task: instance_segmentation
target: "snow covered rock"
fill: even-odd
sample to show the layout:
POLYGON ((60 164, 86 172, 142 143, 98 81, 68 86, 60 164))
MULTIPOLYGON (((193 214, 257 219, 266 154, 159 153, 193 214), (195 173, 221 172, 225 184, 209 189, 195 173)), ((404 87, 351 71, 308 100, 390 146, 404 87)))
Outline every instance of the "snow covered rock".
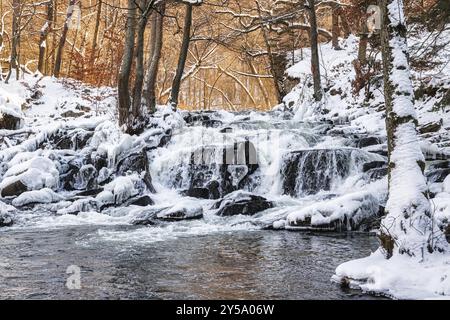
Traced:
POLYGON ((213 209, 218 209, 216 214, 220 216, 230 216, 242 214, 243 215, 253 215, 257 213, 268 209, 273 207, 273 203, 267 200, 266 198, 252 194, 248 192, 241 191, 237 191, 227 195, 222 199, 214 204, 213 209))
POLYGON ((21 128, 23 126, 24 118, 19 106, 18 106, 6 101, 8 100, 1 96, 0 97, 0 129, 16 130, 21 128))
POLYGON ((203 216, 203 208, 199 205, 195 205, 187 206, 184 204, 179 204, 170 208, 160 211, 156 214, 156 218, 160 220, 167 221, 192 220, 190 219, 201 219, 203 216))
POLYGON ((12 214, 16 209, 12 206, 6 204, 0 201, 0 227, 5 227, 12 226, 13 224, 13 218, 12 214))
POLYGON ((336 231, 349 230, 359 230, 368 231, 376 227, 379 219, 383 213, 379 199, 367 191, 361 191, 312 204, 296 212, 292 213, 287 216, 287 224, 286 228, 294 230, 331 230, 336 231))
POLYGON ((39 156, 25 163, 17 164, 17 170, 12 170, 15 168, 11 168, 7 171, 16 173, 16 175, 7 176, 0 184, 1 195, 2 197, 17 196, 26 191, 37 190, 44 188, 54 188, 58 186, 59 180, 59 173, 53 161, 45 157, 39 156))
POLYGON ((56 193, 52 190, 48 188, 43 188, 45 189, 24 192, 12 201, 12 204, 17 207, 20 207, 28 204, 43 203, 51 203, 55 202, 62 201, 64 198, 56 193))
POLYGON ((158 223, 158 221, 165 221, 170 222, 184 220, 201 219, 203 216, 203 209, 200 205, 196 205, 195 203, 181 203, 171 207, 150 207, 146 208, 139 214, 131 220, 131 224, 138 225, 153 225, 158 223))

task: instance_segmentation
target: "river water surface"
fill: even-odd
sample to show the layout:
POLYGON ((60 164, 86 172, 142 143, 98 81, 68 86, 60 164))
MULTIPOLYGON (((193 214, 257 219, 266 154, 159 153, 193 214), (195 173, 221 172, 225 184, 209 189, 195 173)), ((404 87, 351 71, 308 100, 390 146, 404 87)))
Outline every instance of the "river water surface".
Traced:
POLYGON ((204 235, 180 237, 163 241, 144 243, 129 241, 113 242, 101 236, 102 232, 131 231, 137 227, 125 226, 75 226, 70 227, 47 229, 1 229, 0 234, 0 298, 5 299, 224 299, 368 299, 372 298, 359 292, 345 291, 329 281, 335 269, 342 262, 367 255, 377 247, 376 238, 367 234, 318 234, 281 231, 240 231, 215 233, 204 235), (71 264, 81 268, 81 290, 70 290, 66 287, 67 269, 71 264))

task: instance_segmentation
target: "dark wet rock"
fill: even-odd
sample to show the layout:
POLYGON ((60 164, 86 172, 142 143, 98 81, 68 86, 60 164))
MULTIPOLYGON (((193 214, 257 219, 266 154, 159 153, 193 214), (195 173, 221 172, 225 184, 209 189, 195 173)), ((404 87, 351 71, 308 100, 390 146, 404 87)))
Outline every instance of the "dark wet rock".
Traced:
POLYGON ((4 187, 1 191, 1 196, 4 197, 9 197, 18 196, 28 190, 27 186, 21 181, 18 179, 14 181, 4 187))
POLYGON ((108 161, 106 157, 105 156, 101 156, 97 154, 96 154, 92 156, 89 162, 93 164, 97 171, 99 171, 99 173, 102 168, 106 168, 108 165, 108 161))
POLYGON ((321 190, 329 191, 333 182, 346 177, 350 174, 352 164, 355 163, 356 165, 365 163, 368 159, 367 153, 358 149, 344 148, 346 149, 316 149, 292 151, 284 155, 282 169, 281 168, 283 194, 294 196, 314 194, 321 190))
POLYGON ((368 152, 376 154, 386 157, 388 156, 388 151, 383 149, 380 149, 376 150, 372 150, 368 152))
POLYGON ((76 197, 93 197, 97 195, 103 191, 105 189, 101 188, 97 188, 99 189, 95 189, 83 191, 76 194, 76 197))
POLYGON ((442 128, 442 120, 439 121, 431 122, 423 125, 418 127, 418 129, 421 134, 437 132, 438 131, 442 128))
POLYGON ((0 212, 0 228, 3 227, 9 227, 13 225, 13 219, 12 215, 8 213, 4 213, 0 212))
POLYGON ((383 167, 381 168, 377 168, 371 169, 366 172, 366 174, 372 182, 373 181, 378 180, 383 178, 388 175, 388 169, 387 167, 383 167))
POLYGON ((450 161, 446 160, 442 161, 439 161, 431 163, 428 167, 428 170, 444 169, 450 168, 450 161))
POLYGON ((446 168, 442 169, 430 169, 426 171, 425 175, 429 183, 439 183, 443 182, 448 175, 450 175, 450 168, 446 168))
POLYGON ((96 178, 98 174, 97 170, 95 168, 92 164, 86 164, 88 165, 83 165, 76 174, 75 174, 71 185, 73 189, 78 190, 89 190, 96 189, 97 187, 97 183, 96 178))
POLYGON ((220 197, 220 184, 218 181, 214 180, 211 180, 213 181, 209 181, 206 185, 207 190, 208 188, 209 194, 209 198, 212 199, 219 199, 220 197))
POLYGON ((147 132, 144 137, 147 147, 148 150, 152 150, 158 148, 166 146, 170 141, 172 137, 172 130, 170 129, 164 130, 160 128, 156 128, 151 131, 147 132))
POLYGON ((153 188, 152 180, 149 169, 149 160, 145 148, 140 151, 135 153, 129 154, 124 155, 121 159, 118 160, 117 167, 117 174, 121 175, 125 175, 128 173, 136 172, 134 173, 144 173, 144 182, 150 192, 154 193, 155 191, 154 186, 153 188))
POLYGON ((22 118, 14 116, 14 115, 2 113, 0 111, 0 129, 16 130, 21 128, 22 124, 22 118))
POLYGON ((214 119, 210 119, 202 121, 202 126, 209 128, 217 128, 221 126, 223 124, 222 121, 214 119))
POLYGON ((182 195, 190 197, 206 199, 210 199, 210 192, 208 188, 200 188, 194 187, 194 188, 182 191, 182 195))
POLYGON ((80 117, 86 114, 84 113, 86 112, 78 112, 71 110, 69 110, 62 113, 61 114, 62 117, 65 118, 70 118, 68 117, 76 118, 80 117))
POLYGON ((70 130, 62 129, 57 133, 53 135, 50 141, 52 145, 55 149, 64 149, 79 150, 85 147, 90 138, 93 136, 93 132, 89 131, 79 128, 70 130))
POLYGON ((372 162, 365 163, 363 166, 363 172, 366 172, 372 169, 382 168, 383 167, 387 166, 387 162, 383 161, 370 161, 372 162))
POLYGON ((222 129, 218 132, 223 133, 231 133, 233 132, 233 128, 229 127, 226 127, 222 129))
POLYGON ((379 137, 373 136, 370 136, 366 137, 361 137, 357 143, 358 148, 362 148, 370 146, 377 145, 383 143, 382 139, 379 137))
POLYGON ((127 201, 127 205, 132 205, 145 207, 146 206, 154 205, 154 201, 148 195, 144 195, 136 198, 131 199, 127 201))
POLYGON ((258 168, 256 149, 252 143, 248 141, 235 142, 234 145, 226 148, 221 146, 206 146, 198 149, 191 153, 187 169, 185 164, 171 168, 168 173, 171 177, 172 187, 180 189, 189 190, 196 188, 208 188, 212 199, 221 197, 233 191, 243 188, 248 185, 251 181, 250 177, 258 168), (212 179, 216 181, 211 184, 212 179), (187 176, 184 172, 187 171, 187 176))
POLYGON ((257 213, 268 209, 273 207, 273 203, 267 200, 266 198, 245 192, 239 191, 233 193, 226 196, 221 200, 214 204, 213 209, 217 209, 219 210, 215 213, 220 216, 230 216, 242 214, 245 215, 253 215, 257 213))

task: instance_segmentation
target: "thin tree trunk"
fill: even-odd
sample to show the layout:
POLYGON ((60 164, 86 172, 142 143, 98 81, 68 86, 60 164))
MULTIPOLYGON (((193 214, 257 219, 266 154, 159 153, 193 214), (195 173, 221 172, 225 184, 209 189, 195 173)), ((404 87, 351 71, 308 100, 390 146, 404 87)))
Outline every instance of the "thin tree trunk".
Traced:
POLYGON ((50 31, 52 27, 53 17, 53 0, 49 0, 47 4, 47 14, 46 21, 40 31, 39 51, 38 64, 38 71, 42 73, 44 73, 44 66, 45 54, 47 46, 47 38, 50 31))
POLYGON ((347 19, 341 6, 337 10, 341 24, 343 30, 344 36, 344 38, 348 38, 350 36, 351 32, 347 19))
POLYGON ((92 68, 94 64, 95 58, 95 54, 97 46, 98 36, 100 23, 101 19, 102 5, 102 0, 98 0, 96 17, 94 30, 92 42, 91 53, 89 64, 90 64, 90 68, 92 68))
POLYGON ((125 131, 131 130, 128 125, 130 121, 130 106, 129 83, 132 66, 135 40, 136 26, 136 7, 135 0, 128 0, 127 26, 126 30, 124 54, 123 55, 118 77, 118 104, 119 122, 119 126, 125 126, 125 131))
POLYGON ((365 66, 367 63, 367 55, 368 35, 368 28, 365 19, 362 19, 361 24, 361 29, 359 45, 358 50, 358 59, 360 63, 361 66, 365 66))
POLYGON ((18 55, 17 48, 19 43, 20 37, 20 0, 14 0, 12 4, 13 8, 12 30, 10 60, 9 71, 5 81, 7 84, 11 76, 13 68, 16 70, 16 80, 19 76, 18 59, 18 55))
POLYGON ((186 8, 184 25, 183 36, 176 73, 173 81, 170 99, 169 98, 169 103, 174 111, 177 109, 178 102, 181 83, 185 65, 187 59, 191 33, 193 4, 188 3, 190 4, 186 4, 186 8))
POLYGON ((57 52, 55 60, 55 64, 53 72, 54 77, 59 77, 60 75, 62 60, 63 52, 66 41, 67 35, 69 29, 69 25, 72 17, 75 5, 77 2, 77 0, 69 0, 69 4, 67 10, 66 18, 59 43, 57 52))
POLYGON ((322 93, 320 73, 320 65, 318 49, 318 37, 316 16, 315 9, 315 0, 308 0, 308 8, 310 19, 310 33, 311 55, 311 69, 313 77, 314 91, 314 97, 316 101, 320 101, 322 98, 322 93))
POLYGON ((425 165, 424 158, 419 145, 416 127, 417 121, 414 105, 414 97, 408 61, 406 29, 402 0, 382 0, 382 50, 384 87, 386 110, 386 125, 388 140, 388 152, 389 164, 388 168, 389 190, 389 197, 386 206, 387 215, 382 221, 380 237, 381 243, 388 258, 397 253, 423 258, 426 253, 444 249, 446 243, 442 233, 434 224, 429 201, 426 196, 427 192, 426 180, 423 174, 425 165))
POLYGON ((334 7, 332 9, 332 46, 335 50, 339 50, 340 49, 339 44, 339 39, 338 41, 340 31, 339 26, 339 19, 338 8, 334 7))
POLYGON ((151 8, 146 8, 146 3, 142 0, 140 2, 140 6, 144 11, 140 13, 139 21, 137 29, 137 37, 135 49, 136 51, 136 62, 135 81, 133 90, 132 113, 134 119, 137 119, 140 113, 142 92, 143 85, 144 79, 144 39, 145 29, 147 25, 149 15, 151 11, 151 8))
MULTIPOLYGON (((279 79, 276 71, 276 65, 274 55, 272 51, 272 48, 270 44, 269 38, 264 25, 262 25, 262 32, 264 40, 268 54, 270 65, 270 71, 273 77, 273 82, 275 89, 277 101, 277 103, 281 103, 282 99, 282 84, 279 83, 283 80, 279 79)), ((256 3, 258 11, 259 18, 262 22, 263 19, 261 9, 258 1, 256 1, 256 3)))
POLYGON ((156 110, 156 85, 159 66, 160 61, 163 42, 163 24, 166 4, 162 2, 157 11, 153 14, 151 38, 150 63, 147 72, 144 87, 143 93, 143 97, 144 105, 146 105, 150 113, 154 113, 156 110))

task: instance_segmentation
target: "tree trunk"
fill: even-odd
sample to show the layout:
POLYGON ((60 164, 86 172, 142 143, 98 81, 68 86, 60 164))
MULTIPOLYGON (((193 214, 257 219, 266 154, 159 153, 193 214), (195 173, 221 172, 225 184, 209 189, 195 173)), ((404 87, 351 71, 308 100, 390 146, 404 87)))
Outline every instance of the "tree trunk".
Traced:
POLYGON ((320 101, 322 98, 322 92, 320 74, 320 65, 318 49, 318 37, 316 16, 315 9, 315 0, 308 0, 308 8, 310 19, 310 33, 311 55, 311 68, 313 78, 314 90, 314 97, 316 101, 320 101))
POLYGON ((171 95, 169 101, 169 103, 174 111, 177 109, 180 87, 185 65, 187 59, 191 33, 192 19, 192 15, 193 7, 190 3, 186 5, 185 19, 184 24, 183 37, 176 73, 173 81, 171 95))
POLYGON ((13 68, 16 70, 16 80, 19 76, 19 69, 18 56, 17 49, 20 38, 20 14, 21 16, 20 0, 14 0, 12 4, 13 8, 12 29, 10 60, 9 71, 5 81, 7 84, 11 76, 13 68))
POLYGON ((344 35, 344 38, 348 38, 350 36, 351 32, 348 22, 343 9, 342 7, 339 7, 337 10, 343 31, 344 35))
POLYGON ((366 65, 367 63, 367 55, 368 35, 369 37, 367 24, 364 18, 361 21, 361 29, 359 45, 358 50, 358 59, 362 67, 366 65))
POLYGON ((141 0, 139 6, 142 8, 143 12, 141 12, 137 29, 137 37, 135 49, 136 51, 136 62, 135 81, 133 90, 132 113, 134 119, 137 119, 140 113, 141 105, 142 90, 143 86, 144 78, 144 39, 145 29, 147 25, 149 15, 151 11, 151 7, 146 7, 145 1, 141 0))
POLYGON ((75 4, 77 3, 77 0, 69 0, 69 5, 67 9, 66 19, 63 28, 61 36, 59 43, 57 52, 55 60, 55 64, 53 74, 55 77, 59 77, 60 75, 62 60, 63 52, 66 41, 67 35, 69 29, 69 25, 73 14, 75 4))
POLYGON ((91 68, 93 67, 95 59, 95 53, 97 46, 99 28, 101 19, 102 5, 102 0, 98 0, 96 18, 92 43, 90 59, 89 63, 91 68))
POLYGON ((136 28, 136 7, 135 0, 128 0, 128 4, 127 23, 125 39, 125 46, 118 77, 118 104, 119 122, 119 126, 125 126, 125 131, 131 130, 133 128, 129 128, 130 118, 130 102, 129 85, 130 75, 132 67, 136 28))
POLYGON ((445 246, 442 232, 434 225, 429 201, 426 196, 428 190, 423 172, 425 164, 423 155, 420 148, 416 129, 417 121, 414 105, 414 97, 408 61, 406 31, 402 0, 382 0, 382 48, 384 87, 386 110, 386 126, 388 139, 389 181, 389 196, 386 208, 387 214, 383 220, 381 226, 380 241, 388 258, 397 253, 423 258, 427 251, 431 253, 436 250, 442 250, 445 246))
POLYGON ((339 39, 338 41, 340 31, 339 26, 339 20, 338 9, 335 7, 333 7, 332 10, 332 46, 335 50, 339 50, 340 49, 339 44, 339 39))
POLYGON ((38 71, 42 73, 43 75, 44 71, 44 64, 45 54, 47 46, 47 38, 50 31, 52 27, 53 17, 53 0, 49 0, 47 4, 47 16, 46 21, 40 31, 39 51, 38 64, 38 71))
POLYGON ((157 11, 153 14, 151 39, 150 62, 147 72, 145 82, 143 93, 143 97, 144 105, 146 105, 150 113, 154 113, 156 110, 156 87, 157 77, 163 42, 163 24, 166 5, 163 1, 160 5, 157 11))

